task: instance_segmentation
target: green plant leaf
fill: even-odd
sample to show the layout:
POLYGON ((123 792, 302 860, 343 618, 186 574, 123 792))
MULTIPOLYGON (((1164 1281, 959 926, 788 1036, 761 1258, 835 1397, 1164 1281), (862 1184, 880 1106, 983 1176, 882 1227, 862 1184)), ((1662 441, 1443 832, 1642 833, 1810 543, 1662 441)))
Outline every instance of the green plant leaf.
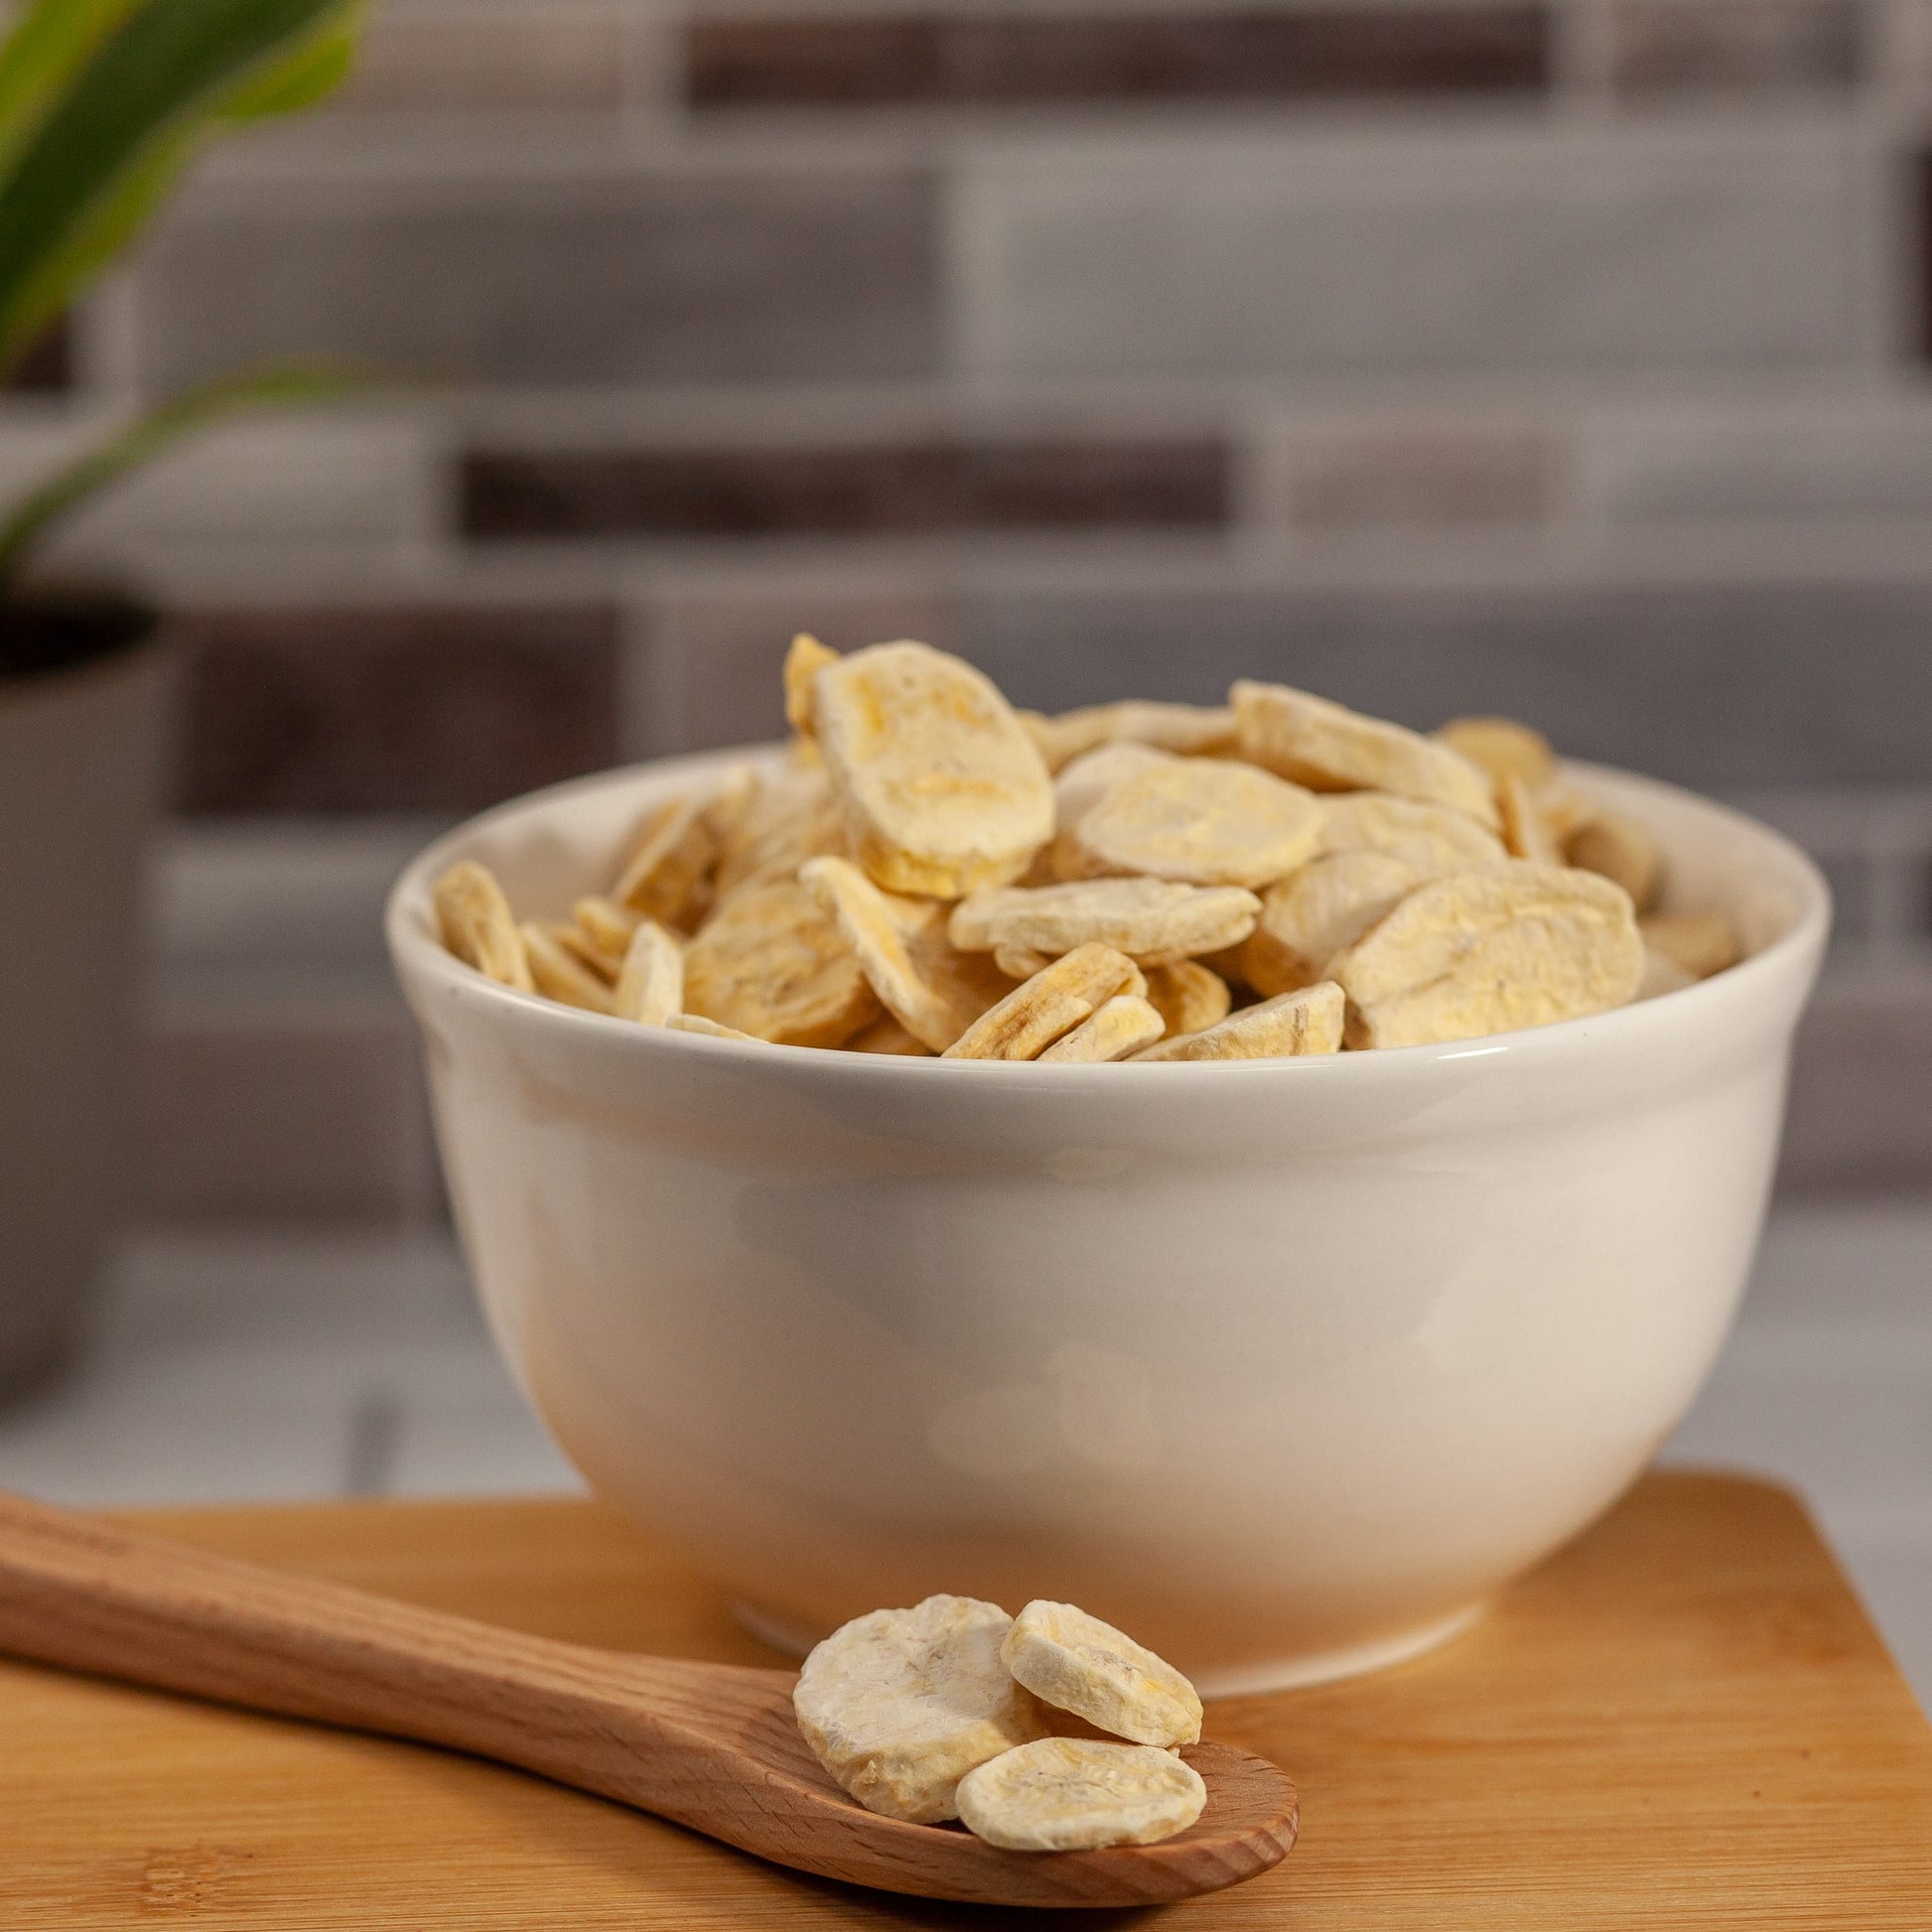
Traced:
POLYGON ((0 188, 0 367, 20 352, 93 272, 140 230, 198 149, 221 124, 298 108, 317 99, 346 73, 365 9, 364 0, 146 0, 111 32, 41 121, 0 188))
POLYGON ((6 167, 55 101, 105 38, 137 4, 139 0, 29 0, 0 49, 0 168, 6 167))
POLYGON ((358 377, 348 370, 291 364, 218 379, 194 387, 156 407, 50 478, 0 521, 0 601, 37 544, 55 522, 101 490, 162 454, 184 438, 221 419, 264 406, 298 406, 339 398, 358 386, 358 377))

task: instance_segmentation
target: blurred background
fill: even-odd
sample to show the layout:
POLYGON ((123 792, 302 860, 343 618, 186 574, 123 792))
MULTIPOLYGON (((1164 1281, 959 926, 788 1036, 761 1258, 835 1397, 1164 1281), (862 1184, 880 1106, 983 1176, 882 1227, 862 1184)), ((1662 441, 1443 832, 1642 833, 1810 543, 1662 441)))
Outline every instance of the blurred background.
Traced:
POLYGON ((236 421, 176 454, 72 522, 50 561, 143 586, 182 642, 179 721, 152 869, 154 942, 135 1058, 132 1226, 78 1367, 0 1413, 0 1482, 78 1502, 557 1487, 573 1480, 493 1364, 452 1249, 407 1023, 379 948, 380 897, 402 860, 439 825, 511 792, 620 760, 770 735, 782 645, 802 625, 842 648, 908 633, 972 657, 1020 703, 1050 709, 1122 694, 1214 701, 1234 674, 1282 678, 1423 727, 1466 711, 1521 715, 1574 753, 1637 766, 1746 804, 1805 843, 1838 893, 1838 944, 1802 1040, 1777 1215, 1743 1326, 1673 1453, 1754 1463, 1804 1486, 1926 1698, 1932 1676, 1932 0, 948 0, 944 1, 390 0, 373 13, 355 76, 324 108, 211 151, 142 246, 49 332, 0 401, 0 492, 23 486, 147 401, 201 377, 289 356, 348 362, 385 379, 329 407, 236 421))

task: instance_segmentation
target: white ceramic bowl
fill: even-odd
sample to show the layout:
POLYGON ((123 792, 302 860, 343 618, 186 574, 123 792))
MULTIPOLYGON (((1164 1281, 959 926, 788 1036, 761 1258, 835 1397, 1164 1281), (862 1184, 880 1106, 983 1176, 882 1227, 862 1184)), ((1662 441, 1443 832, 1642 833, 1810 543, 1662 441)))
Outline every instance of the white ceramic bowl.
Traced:
POLYGON ((735 1043, 611 1021, 507 991, 454 961, 435 941, 429 886, 456 859, 487 863, 522 913, 562 916, 574 896, 604 887, 646 803, 727 760, 667 761, 564 785, 500 806, 444 837, 403 874, 388 907, 389 944, 425 1040, 437 1125, 460 1232, 497 1343, 541 1417, 595 1488, 715 1577, 755 1625, 800 1648, 854 1613, 942 1591, 1072 1600, 1129 1629, 1215 1693, 1311 1681, 1394 1661, 1448 1634, 1614 1500, 1694 1399, 1732 1318, 1759 1233, 1779 1136, 1790 1037, 1826 940, 1829 894, 1805 856, 1760 825, 1670 786, 1581 766, 1578 784, 1652 826, 1667 851, 1673 906, 1728 911, 1753 956, 1693 989, 1583 1021, 1449 1045, 1244 1064, 1056 1066, 909 1059, 735 1043))

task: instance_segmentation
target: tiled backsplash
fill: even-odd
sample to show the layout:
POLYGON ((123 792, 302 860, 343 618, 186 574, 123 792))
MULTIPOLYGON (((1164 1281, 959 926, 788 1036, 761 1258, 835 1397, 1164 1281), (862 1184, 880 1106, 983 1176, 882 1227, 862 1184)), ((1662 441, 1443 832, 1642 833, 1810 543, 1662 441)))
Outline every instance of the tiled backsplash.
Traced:
POLYGON ((182 613, 193 654, 148 1118, 150 1208, 167 1217, 407 1218, 437 1212, 420 1108, 372 926, 382 877, 422 829, 496 796, 618 759, 770 734, 782 643, 802 623, 842 645, 915 633, 974 656, 1024 701, 1056 707, 1119 691, 1205 698, 1238 672, 1287 677, 1425 725, 1458 709, 1520 712, 1576 753, 1638 765, 1768 808, 1824 860, 1840 893, 1841 944, 1801 1055, 1788 1175, 1794 1184, 1932 1184, 1932 0, 1257 0, 1236 9, 1202 0, 388 0, 357 82, 326 113, 213 156, 153 241, 0 400, 0 486, 31 474, 141 394, 260 356, 345 357, 381 379, 347 409, 224 429, 88 517, 69 554, 144 571, 182 613))

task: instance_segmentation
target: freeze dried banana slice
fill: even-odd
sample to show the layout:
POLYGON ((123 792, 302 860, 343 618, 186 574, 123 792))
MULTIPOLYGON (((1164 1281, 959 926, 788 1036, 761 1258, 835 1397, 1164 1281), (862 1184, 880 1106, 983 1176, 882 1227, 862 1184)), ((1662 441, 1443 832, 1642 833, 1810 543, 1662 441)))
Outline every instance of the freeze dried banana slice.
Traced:
POLYGON ((1516 773, 1505 773, 1496 780, 1496 800, 1501 821, 1503 841, 1511 857, 1559 867, 1563 862, 1561 850, 1528 784, 1516 773))
POLYGON ((1086 881, 1038 888, 1007 888, 971 896, 953 909, 949 929, 954 944, 966 951, 1022 949, 1054 958, 1089 942, 1107 945, 1143 964, 1166 964, 1237 943, 1251 930, 1262 906, 1256 895, 1242 888, 1204 888, 1154 879, 1136 878, 1086 881))
POLYGON ((971 1771, 957 1786, 957 1814, 974 1834, 994 1846, 1011 1851, 1058 1852, 1158 1843, 1193 1825, 1206 1804, 1206 1789, 1198 1773, 1175 1753, 1153 1746, 1064 1737, 1047 1737, 1014 1748, 971 1771))
POLYGON ((1105 1002, 1087 1019, 1037 1055, 1040 1063, 1099 1063, 1120 1060, 1161 1038, 1167 1030, 1160 1012, 1145 998, 1125 993, 1105 1002))
POLYGON ((1106 744, 1074 759, 1058 772, 1053 785, 1056 830, 1064 838, 1116 785, 1147 770, 1173 761, 1171 755, 1132 741, 1106 744))
POLYGON ((610 964, 613 978, 621 967, 631 938, 641 921, 641 915, 603 896, 586 896, 573 902, 572 914, 586 942, 610 964))
POLYGON ((1635 994, 1643 971, 1643 948, 1627 893, 1592 873, 1514 861, 1429 881, 1409 894, 1387 915, 1328 963, 1327 971, 1348 995, 1348 1044, 1381 1047, 1445 1041, 1551 1024, 1622 1006, 1635 994))
POLYGON ((1054 849, 1054 868, 1064 878, 1144 876, 1199 886, 1263 887, 1295 870, 1315 851, 1322 821, 1321 806, 1311 793, 1246 763, 1212 759, 1169 759, 1118 780, 1061 835, 1054 849))
POLYGON ((1683 990, 1697 983, 1697 978, 1664 953, 1646 945, 1643 957, 1643 966, 1637 988, 1632 997, 1634 1002, 1643 1002, 1669 993, 1683 990))
POLYGON ((1373 849, 1403 862, 1419 880, 1509 857, 1501 838, 1457 808, 1384 791, 1362 791, 1324 796, 1320 850, 1325 853, 1373 849))
POLYGON ((1649 950, 1663 955, 1696 979, 1706 978, 1736 964, 1740 956, 1737 935, 1729 920, 1722 913, 1652 914, 1639 919, 1639 929, 1649 950))
POLYGON ((614 1010, 611 986, 570 951, 562 939, 572 929, 526 920, 518 927, 536 992, 554 1001, 596 1013, 609 1014, 614 1010))
POLYGON ((1189 1681, 1166 1661, 1102 1620, 1073 1605, 1038 1598, 1024 1607, 1002 1644, 1002 1656, 1015 1678, 1046 1704, 1078 1716, 1102 1730, 1139 1744, 1173 1746, 1197 1741, 1201 1735, 1202 1703, 1189 1681))
POLYGON ((808 736, 813 732, 813 680, 819 669, 838 660, 839 654, 808 633, 800 632, 793 636, 784 661, 782 672, 786 720, 795 732, 808 736))
POLYGON ((945 1049, 944 1057, 990 1059, 1031 1060, 1118 994, 1145 995, 1145 979, 1131 959, 1110 947, 1087 943, 1065 954, 1010 993, 945 1049))
POLYGON ((837 1046, 880 1016, 881 1007, 837 921, 821 907, 810 889, 795 880, 779 879, 743 889, 724 903, 687 946, 684 958, 686 1010, 776 1044, 837 1046))
POLYGON ((1656 841, 1644 826, 1615 813, 1598 812, 1570 835, 1563 846, 1568 865, 1610 879, 1623 889, 1639 912, 1648 910, 1656 898, 1661 880, 1661 861, 1656 841))
POLYGON ((846 1050, 883 1055, 917 1057, 932 1057, 932 1052, 896 1019, 890 1015, 865 1029, 846 1043, 846 1050))
POLYGON ((794 876, 802 864, 815 856, 845 853, 846 845, 842 814, 825 771, 821 768, 788 767, 760 774, 737 824, 722 842, 715 879, 717 904, 750 884, 794 876))
POLYGON ((689 927, 704 910, 706 878, 717 859, 721 845, 704 797, 692 795, 665 801, 648 813, 611 896, 627 909, 667 924, 689 927))
POLYGON ((1234 684, 1231 694, 1242 757, 1283 777, 1316 790, 1378 789, 1451 805, 1488 825, 1497 822, 1488 775, 1451 748, 1386 721, 1365 717, 1339 705, 1288 687, 1244 681, 1234 684))
POLYGON ((1474 716, 1449 720, 1432 735, 1498 781, 1514 775, 1533 791, 1553 781, 1558 769, 1552 745, 1541 733, 1515 720, 1498 717, 1474 716))
POLYGON ((680 1013, 672 1015, 664 1024, 667 1030, 750 1043, 767 1043, 757 1036, 698 1015, 680 1013))
POLYGON ((1313 984, 1322 979, 1327 961, 1387 913, 1423 877, 1401 858, 1371 847, 1331 853, 1311 862, 1265 894, 1260 918, 1240 952, 1240 976, 1259 993, 1272 996, 1313 984))
POLYGON ((1200 1032, 1226 1018, 1231 1005, 1231 991, 1226 981, 1209 968, 1192 959, 1146 968, 1147 998, 1161 1016, 1166 1035, 1200 1032))
POLYGON ((670 932, 649 919, 640 921, 626 948, 615 986, 613 1009, 618 1017, 647 1025, 662 1026, 684 1006, 684 948, 670 932))
POLYGON ((535 990, 523 942, 507 900, 492 873, 476 861, 463 861, 447 870, 435 883, 432 896, 443 943, 453 955, 501 984, 526 992, 535 990))
POLYGON ((1342 1044, 1345 1003, 1340 989, 1329 981, 1286 993, 1232 1013, 1227 1019, 1199 1033, 1164 1040, 1136 1055, 1136 1061, 1177 1062, 1322 1055, 1337 1052, 1342 1044))
POLYGON ((1019 714, 1053 772, 1097 747, 1116 742, 1138 743, 1182 756, 1210 756, 1231 752, 1236 737, 1232 712, 1224 707, 1206 708, 1174 703, 1130 700, 1079 709, 1047 718, 1035 713, 1019 714))
POLYGON ((982 957, 960 951, 947 939, 943 912, 930 901, 905 900, 881 892, 857 866, 842 858, 820 857, 801 867, 799 878, 836 921, 874 992, 890 1014, 929 1050, 940 1053, 1012 989, 1010 982, 982 957))
POLYGON ((954 1793, 962 1777, 989 1760, 1048 1731, 1044 1709, 1010 1675, 999 1650, 1013 1620, 996 1603, 936 1593, 911 1608, 876 1610, 844 1624, 809 1653, 800 1671, 792 1700, 799 1726, 810 1748, 833 1778, 869 1811, 914 1823, 936 1823, 959 1816, 954 1793))
POLYGON ((995 947, 992 954, 995 965, 1000 972, 1013 980, 1022 981, 1029 979, 1052 963, 1054 955, 1038 952, 1023 946, 1003 944, 995 947))
POLYGON ((869 647, 821 667, 812 680, 815 731, 843 813, 854 856, 876 883, 890 891, 951 898, 1017 878, 1053 834, 1052 780, 1033 743, 996 687, 976 668, 920 643, 902 641, 869 647))

